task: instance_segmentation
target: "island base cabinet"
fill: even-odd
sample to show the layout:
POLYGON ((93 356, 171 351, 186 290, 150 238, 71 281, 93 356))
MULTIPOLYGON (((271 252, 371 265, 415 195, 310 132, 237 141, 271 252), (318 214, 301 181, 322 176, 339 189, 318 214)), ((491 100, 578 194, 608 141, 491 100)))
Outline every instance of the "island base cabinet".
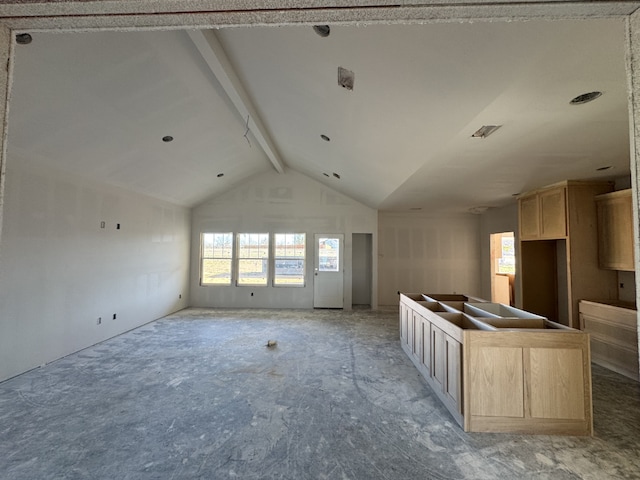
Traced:
POLYGON ((477 432, 504 432, 573 435, 592 435, 591 376, 588 335, 567 333, 557 335, 526 333, 514 331, 494 332, 481 332, 467 331, 464 337, 464 366, 465 430, 477 432))
POLYGON ((424 296, 416 294, 401 295, 399 316, 400 338, 402 348, 459 425, 469 432, 505 432, 535 434, 589 435, 593 433, 589 334, 551 322, 544 318, 510 307, 485 302, 460 305, 461 311, 455 312, 449 301, 423 300, 424 296), (462 311, 485 314, 472 317, 462 311))

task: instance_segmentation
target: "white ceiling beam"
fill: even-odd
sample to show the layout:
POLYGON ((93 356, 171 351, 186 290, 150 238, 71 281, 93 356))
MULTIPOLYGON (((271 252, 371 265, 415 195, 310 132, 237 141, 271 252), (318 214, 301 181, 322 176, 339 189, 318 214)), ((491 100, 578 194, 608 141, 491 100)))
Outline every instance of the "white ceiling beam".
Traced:
POLYGON ((261 120, 242 83, 237 75, 216 35, 213 30, 199 31, 187 31, 190 38, 200 53, 210 69, 221 85, 242 118, 245 119, 246 125, 249 129, 269 159, 276 171, 284 173, 285 166, 270 136, 261 120))

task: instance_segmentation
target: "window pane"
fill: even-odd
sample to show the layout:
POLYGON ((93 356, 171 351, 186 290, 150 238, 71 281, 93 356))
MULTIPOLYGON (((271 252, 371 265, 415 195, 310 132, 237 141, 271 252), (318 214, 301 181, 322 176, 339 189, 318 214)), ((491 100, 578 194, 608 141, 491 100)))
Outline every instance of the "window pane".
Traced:
POLYGON ((268 259, 239 259, 238 264, 238 285, 267 285, 268 265, 268 259))
POLYGON ((233 233, 202 233, 202 258, 201 285, 230 285, 232 273, 233 233))
POLYGON ((238 285, 267 285, 268 277, 269 253, 269 234, 263 233, 243 233, 238 235, 238 285))
POLYGON ((277 285, 284 285, 299 286, 304 285, 304 260, 286 259, 276 259, 275 266, 275 276, 274 283, 277 285))
POLYGON ((202 284, 219 285, 231 285, 231 268, 232 264, 231 259, 203 259, 202 267, 202 284))
POLYGON ((319 262, 318 269, 322 272, 339 272, 339 238, 318 238, 318 258, 319 262))
POLYGON ((275 249, 275 266, 274 285, 285 286, 304 286, 305 278, 305 269, 306 239, 305 234, 287 233, 279 233, 274 235, 275 249))

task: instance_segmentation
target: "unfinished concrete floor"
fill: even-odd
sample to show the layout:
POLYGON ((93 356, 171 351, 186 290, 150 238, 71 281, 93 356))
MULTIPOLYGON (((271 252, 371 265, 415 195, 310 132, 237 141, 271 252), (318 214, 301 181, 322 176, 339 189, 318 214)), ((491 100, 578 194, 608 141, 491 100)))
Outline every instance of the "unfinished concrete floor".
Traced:
POLYGON ((640 478, 640 389, 637 383, 594 365, 594 400, 595 434, 594 438, 465 433, 452 419, 399 347, 396 311, 224 310, 188 309, 0 384, 0 479, 28 479, 325 479, 587 479, 640 478), (274 349, 264 347, 269 339, 278 340, 274 349))

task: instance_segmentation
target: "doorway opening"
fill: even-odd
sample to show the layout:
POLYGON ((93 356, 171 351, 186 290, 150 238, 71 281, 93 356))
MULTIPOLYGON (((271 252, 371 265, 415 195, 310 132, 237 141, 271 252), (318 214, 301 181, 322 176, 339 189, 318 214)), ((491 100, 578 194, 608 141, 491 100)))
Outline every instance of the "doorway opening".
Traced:
POLYGON ((368 233, 354 233, 352 236, 352 306, 355 308, 371 308, 372 300, 372 234, 368 233))
POLYGON ((516 269, 515 244, 514 232, 503 232, 490 235, 491 253, 491 301, 508 305, 515 306, 514 290, 516 269))

